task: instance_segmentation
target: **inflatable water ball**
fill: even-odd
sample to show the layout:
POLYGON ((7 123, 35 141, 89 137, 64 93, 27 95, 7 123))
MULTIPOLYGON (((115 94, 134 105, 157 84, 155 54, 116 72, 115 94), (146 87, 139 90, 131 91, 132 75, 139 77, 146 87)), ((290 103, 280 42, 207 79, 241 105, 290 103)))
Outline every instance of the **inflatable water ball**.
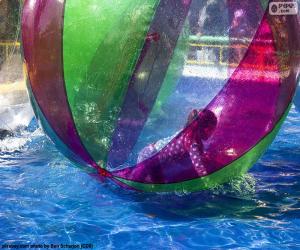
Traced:
POLYGON ((96 173, 130 189, 158 192, 184 191, 189 192, 211 188, 246 172, 259 158, 274 139, 290 108, 299 75, 300 32, 296 6, 282 6, 272 1, 256 0, 248 1, 134 0, 25 0, 22 21, 22 35, 24 55, 28 78, 28 87, 35 112, 45 131, 60 150, 78 165, 95 169, 96 173))

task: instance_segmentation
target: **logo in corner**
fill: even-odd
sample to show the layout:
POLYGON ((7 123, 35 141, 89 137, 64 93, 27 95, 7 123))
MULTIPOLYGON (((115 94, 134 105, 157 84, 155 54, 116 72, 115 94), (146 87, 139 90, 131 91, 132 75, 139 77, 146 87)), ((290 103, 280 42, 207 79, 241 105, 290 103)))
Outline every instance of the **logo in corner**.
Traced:
POLYGON ((297 15, 298 13, 298 4, 299 3, 290 1, 291 2, 274 2, 270 3, 269 7, 269 11, 270 15, 297 15))

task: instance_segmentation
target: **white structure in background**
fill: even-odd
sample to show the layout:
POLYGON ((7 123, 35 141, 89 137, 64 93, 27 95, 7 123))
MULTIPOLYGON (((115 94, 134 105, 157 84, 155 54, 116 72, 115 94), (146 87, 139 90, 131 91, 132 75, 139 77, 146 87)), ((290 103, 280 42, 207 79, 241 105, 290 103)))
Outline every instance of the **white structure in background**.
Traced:
MULTIPOLYGON (((0 129, 14 130, 20 127, 28 126, 30 122, 34 116, 29 100, 25 82, 22 70, 22 62, 20 54, 21 53, 10 51, 10 55, 4 62, 0 67, 0 129)), ((15 47, 11 49, 17 49, 15 47)))

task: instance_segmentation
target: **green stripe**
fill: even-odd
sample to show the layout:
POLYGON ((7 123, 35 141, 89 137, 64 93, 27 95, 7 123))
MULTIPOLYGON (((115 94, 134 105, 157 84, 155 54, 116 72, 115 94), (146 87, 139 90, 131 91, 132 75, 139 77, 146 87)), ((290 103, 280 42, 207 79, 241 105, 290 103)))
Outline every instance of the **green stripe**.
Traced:
POLYGON ((272 131, 265 137, 253 148, 241 157, 229 165, 214 173, 207 176, 191 180, 178 183, 166 184, 148 184, 136 182, 131 181, 116 177, 115 178, 119 181, 127 185, 139 190, 147 192, 171 192, 175 191, 188 192, 193 192, 202 190, 212 188, 216 186, 227 182, 231 179, 235 177, 243 174, 247 172, 250 167, 254 165, 256 161, 260 158, 267 148, 272 142, 276 136, 288 113, 291 106, 291 104, 284 115, 280 120, 272 131))
POLYGON ((128 84, 141 50, 158 2, 158 0, 74 0, 66 2, 65 11, 63 45, 64 68, 67 96, 74 119, 76 127, 84 145, 95 161, 101 165, 105 161, 110 144, 111 137, 115 124, 128 84))

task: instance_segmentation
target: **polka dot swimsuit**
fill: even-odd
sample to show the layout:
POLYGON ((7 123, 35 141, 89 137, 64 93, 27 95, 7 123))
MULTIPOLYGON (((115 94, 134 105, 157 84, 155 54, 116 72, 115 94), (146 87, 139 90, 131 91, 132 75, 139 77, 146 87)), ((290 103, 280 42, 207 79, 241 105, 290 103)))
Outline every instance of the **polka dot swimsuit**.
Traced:
POLYGON ((162 163, 166 161, 169 161, 184 157, 184 155, 188 154, 193 165, 196 171, 200 174, 205 174, 206 172, 202 162, 203 149, 203 145, 199 134, 200 133, 194 132, 198 130, 190 130, 178 137, 172 140, 166 147, 161 150, 160 155, 160 159, 162 163))

